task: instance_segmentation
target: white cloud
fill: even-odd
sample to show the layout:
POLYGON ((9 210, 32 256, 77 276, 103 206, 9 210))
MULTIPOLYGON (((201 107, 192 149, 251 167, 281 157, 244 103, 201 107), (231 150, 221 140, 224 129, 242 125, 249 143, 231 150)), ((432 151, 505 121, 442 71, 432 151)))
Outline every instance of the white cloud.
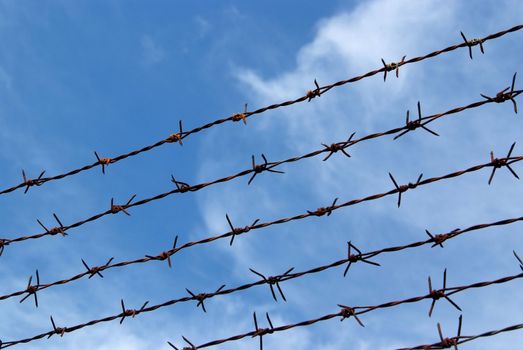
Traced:
POLYGON ((150 65, 156 64, 161 62, 166 58, 166 53, 163 47, 155 40, 151 36, 147 35, 143 35, 140 39, 140 43, 142 48, 142 56, 145 64, 150 65))

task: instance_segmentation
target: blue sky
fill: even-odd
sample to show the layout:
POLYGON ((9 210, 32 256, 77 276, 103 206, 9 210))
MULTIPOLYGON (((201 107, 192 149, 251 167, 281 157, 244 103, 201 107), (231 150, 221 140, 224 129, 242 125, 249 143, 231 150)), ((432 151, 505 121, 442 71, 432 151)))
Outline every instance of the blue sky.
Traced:
MULTIPOLYGON (((380 68, 382 56, 387 62, 423 54, 461 41, 460 30, 473 39, 523 23, 523 8, 518 1, 424 1, 393 0, 349 1, 264 1, 263 5, 237 1, 154 1, 55 1, 0 1, 0 182, 2 188, 20 183, 22 168, 33 177, 45 169, 50 176, 94 161, 93 150, 107 158, 152 143, 176 131, 180 118, 187 129, 242 111, 245 102, 252 109, 304 95, 316 79, 322 85, 380 68)), ((293 157, 347 138, 354 131, 360 136, 402 125, 407 108, 414 111, 419 100, 425 114, 433 114, 480 100, 480 93, 492 95, 509 85, 514 72, 522 73, 523 41, 519 32, 485 44, 484 56, 476 46, 472 61, 465 49, 401 68, 399 79, 390 76, 385 84, 380 75, 335 90, 306 103, 252 117, 247 124, 230 122, 186 139, 182 147, 174 143, 108 167, 104 176, 98 168, 67 179, 0 196, 2 238, 41 232, 37 218, 52 227, 52 212, 66 223, 71 223, 107 209, 112 197, 123 203, 133 194, 142 199, 171 189, 170 174, 192 185, 248 169, 251 155, 264 153, 270 161, 293 157)), ((82 272, 81 258, 97 266, 114 257, 118 262, 168 250, 176 234, 183 243, 228 231, 226 212, 242 228, 257 218, 267 221, 328 205, 336 196, 345 201, 392 189, 388 171, 402 183, 413 181, 422 172, 428 178, 489 161, 490 150, 502 157, 516 140, 515 155, 523 154, 522 118, 507 104, 491 104, 432 123, 440 138, 418 130, 392 142, 391 136, 353 146, 350 160, 337 153, 325 163, 318 157, 281 167, 285 174, 261 173, 249 187, 245 178, 130 209, 131 216, 113 215, 70 231, 68 238, 50 237, 7 247, 0 261, 0 295, 23 289, 34 270, 39 269, 42 282, 50 282, 82 272)), ((152 305, 187 295, 185 287, 197 292, 211 292, 222 284, 232 287, 257 280, 248 268, 273 276, 293 266, 300 271, 345 257, 348 239, 364 251, 425 239, 425 228, 436 233, 521 215, 522 184, 503 168, 488 187, 488 170, 406 192, 398 210, 394 196, 336 211, 331 215, 258 230, 237 238, 231 248, 225 240, 187 250, 173 257, 173 270, 161 261, 106 271, 103 278, 85 279, 39 292, 39 308, 15 298, 1 302, 0 340, 14 340, 50 330, 49 315, 62 327, 118 313, 121 297, 133 309, 148 300, 152 305)), ((18 347, 26 349, 167 349, 166 340, 183 346, 181 334, 196 344, 253 330, 251 312, 269 312, 275 326, 296 322, 337 311, 336 304, 369 305, 426 293, 428 274, 439 287, 443 268, 448 268, 448 285, 462 285, 519 272, 511 250, 523 252, 520 223, 481 231, 449 241, 444 249, 423 248, 376 257, 382 268, 357 263, 343 280, 343 267, 282 284, 288 302, 274 302, 267 286, 206 301, 206 315, 193 303, 180 304, 118 323, 109 323, 18 347)), ((441 322, 445 330, 454 331, 459 312, 444 302, 438 304, 432 318, 427 317, 429 301, 370 313, 362 317, 365 329, 352 322, 333 321, 264 337, 265 348, 382 349, 437 342, 436 323, 441 322)), ((464 293, 453 298, 463 309, 465 335, 523 322, 520 311, 523 299, 517 282, 464 293)), ((463 349, 506 349, 523 340, 523 334, 515 332, 463 345, 463 349)), ((248 339, 219 347, 225 349, 258 349, 258 340, 248 339)))

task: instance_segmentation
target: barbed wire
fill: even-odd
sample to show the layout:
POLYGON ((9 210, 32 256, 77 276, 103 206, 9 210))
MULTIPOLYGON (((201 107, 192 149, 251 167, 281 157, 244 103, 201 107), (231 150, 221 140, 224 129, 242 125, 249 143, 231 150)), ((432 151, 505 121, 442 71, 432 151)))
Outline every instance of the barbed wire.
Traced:
MULTIPOLYGON (((333 267, 342 265, 348 262, 350 264, 359 261, 370 263, 364 256, 368 254, 374 256, 386 252, 397 251, 434 242, 438 244, 436 239, 431 238, 423 243, 415 243, 403 246, 384 248, 380 250, 363 254, 358 251, 358 256, 350 253, 351 244, 349 241, 349 258, 301 272, 292 273, 293 267, 281 275, 267 277, 251 268, 251 271, 262 278, 258 281, 229 289, 225 289, 225 285, 221 285, 214 293, 194 293, 190 290, 186 289, 189 296, 177 299, 173 299, 162 303, 147 307, 148 301, 143 304, 140 309, 127 309, 123 300, 119 303, 123 312, 70 327, 57 327, 51 315, 52 330, 31 337, 13 341, 0 342, 0 349, 19 344, 30 342, 57 334, 61 335, 99 324, 119 320, 121 325, 126 317, 134 317, 140 314, 150 312, 179 303, 191 301, 197 301, 197 307, 201 306, 203 311, 206 312, 204 301, 218 295, 224 295, 249 289, 255 286, 266 284, 270 286, 271 293, 275 301, 277 300, 273 285, 277 288, 284 301, 286 300, 279 283, 311 274, 321 272, 333 267)), ((312 320, 275 328, 261 332, 256 323, 256 331, 206 343, 194 348, 202 348, 216 345, 233 340, 237 340, 249 336, 260 336, 260 342, 263 335, 300 326, 307 326, 322 321, 337 317, 348 318, 352 316, 363 326, 358 316, 378 309, 393 307, 403 304, 417 302, 427 299, 432 299, 429 315, 430 316, 435 303, 439 299, 444 298, 461 311, 459 307, 449 297, 453 295, 469 289, 486 287, 495 284, 501 284, 523 277, 523 273, 499 278, 495 280, 454 287, 446 287, 446 268, 443 279, 443 289, 433 289, 430 276, 428 280, 429 291, 426 295, 388 302, 371 306, 358 306, 350 307, 339 304, 342 310, 335 314, 331 314, 312 320)), ((519 267, 523 270, 522 260, 514 253, 519 263, 519 267)), ((454 237, 459 234, 454 231, 448 237, 454 237)), ((371 261, 373 265, 380 265, 371 261)), ((460 234, 467 231, 463 230, 460 234)))
MULTIPOLYGON (((347 258, 343 259, 299 273, 289 273, 271 278, 279 281, 283 281, 322 271, 339 266, 348 264, 344 272, 344 277, 348 273, 350 266, 354 263, 361 261, 368 264, 377 264, 368 260, 383 253, 396 252, 425 245, 432 244, 432 247, 438 246, 443 247, 443 243, 450 239, 466 233, 496 226, 503 226, 518 222, 523 220, 523 216, 516 217, 499 220, 492 222, 473 225, 463 229, 457 228, 444 233, 433 234, 428 230, 425 231, 429 239, 418 241, 404 245, 389 247, 363 253, 350 241, 348 243, 348 249, 347 258), (358 254, 352 254, 351 251, 356 251, 358 254)), ((40 283, 40 279, 38 269, 36 274, 37 282, 34 286, 31 283, 33 276, 30 276, 27 286, 25 289, 0 296, 0 300, 4 300, 23 295, 25 295, 21 302, 22 302, 32 295, 37 306, 37 292, 56 286, 67 284, 85 277, 91 278, 97 275, 102 278, 104 277, 101 273, 107 270, 137 264, 146 263, 152 261, 167 261, 170 267, 172 266, 171 261, 171 257, 181 251, 206 242, 210 242, 217 237, 228 237, 227 234, 234 238, 232 231, 220 235, 208 237, 200 240, 188 242, 178 247, 177 248, 178 236, 174 241, 172 248, 157 255, 147 255, 141 258, 112 263, 113 258, 110 258, 104 265, 96 266, 89 266, 82 258, 81 261, 86 270, 82 273, 80 273, 68 278, 49 283, 40 283)), ((280 288, 280 293, 284 300, 286 299, 280 288)), ((266 227, 266 223, 261 223, 261 228, 266 227)), ((273 288, 271 288, 274 299, 276 299, 273 288)), ((245 287, 240 287, 239 290, 248 289, 245 287)), ((209 298, 213 294, 204 294, 209 298)))
MULTIPOLYGON (((334 88, 361 80, 375 75, 380 73, 384 73, 384 80, 386 80, 387 72, 395 71, 397 77, 399 74, 399 69, 401 66, 418 62, 461 48, 468 47, 470 58, 472 58, 472 46, 480 45, 481 51, 483 52, 483 45, 485 42, 499 38, 507 34, 523 29, 523 25, 518 25, 511 28, 495 33, 491 34, 479 39, 467 40, 461 31, 464 42, 449 46, 443 49, 434 51, 425 55, 405 60, 405 55, 400 62, 387 64, 382 58, 383 67, 349 79, 336 82, 325 86, 320 86, 314 79, 315 89, 307 91, 305 95, 295 99, 266 106, 253 111, 247 111, 247 104, 243 113, 237 113, 225 118, 218 119, 188 131, 184 131, 181 119, 179 122, 179 131, 170 135, 166 138, 158 141, 150 145, 113 157, 102 157, 95 151, 96 162, 71 170, 67 172, 49 177, 44 177, 46 170, 42 171, 38 177, 33 179, 26 176, 25 170, 22 170, 22 175, 23 181, 17 185, 1 190, 0 195, 6 194, 16 190, 25 188, 24 193, 27 193, 30 187, 36 186, 40 186, 48 182, 58 180, 78 174, 96 167, 101 166, 102 172, 105 175, 105 168, 110 165, 120 161, 157 148, 165 144, 176 143, 183 144, 182 140, 189 136, 226 122, 234 122, 241 121, 245 124, 248 117, 261 114, 267 111, 293 105, 305 101, 309 102, 334 88)), ((498 102, 494 96, 493 102, 498 102)))
MULTIPOLYGON (((263 163, 257 164, 253 155, 251 159, 251 168, 244 170, 232 175, 194 185, 179 181, 171 175, 171 181, 176 185, 175 189, 133 202, 137 195, 133 195, 124 205, 116 205, 111 197, 109 209, 96 214, 90 217, 65 226, 54 212, 53 216, 58 225, 49 229, 37 218, 38 224, 45 230, 41 233, 30 235, 24 235, 13 238, 0 238, 0 256, 8 245, 28 240, 37 239, 48 236, 54 236, 59 234, 63 237, 69 235, 66 231, 100 219, 108 215, 122 212, 126 215, 130 215, 127 209, 153 202, 178 193, 194 192, 213 185, 230 181, 234 179, 250 175, 249 185, 258 174, 265 172, 282 173, 273 169, 283 164, 292 163, 323 154, 328 153, 323 160, 327 160, 331 155, 339 151, 343 152, 346 156, 351 157, 345 150, 358 143, 385 136, 400 133, 397 138, 420 127, 426 129, 425 125, 444 116, 452 115, 469 109, 476 108, 489 103, 501 103, 507 101, 512 101, 516 107, 515 98, 521 94, 523 90, 514 90, 515 76, 514 74, 510 91, 506 89, 497 93, 495 98, 487 98, 467 105, 454 108, 444 112, 428 116, 422 118, 420 103, 418 103, 418 119, 413 121, 408 120, 404 126, 377 133, 369 134, 358 139, 353 139, 354 133, 345 141, 334 143, 330 145, 322 144, 322 148, 302 155, 273 162, 268 162, 267 158, 262 154, 263 163)), ((517 177, 516 173, 511 169, 510 165, 496 164, 500 166, 506 166, 517 177)), ((491 154, 491 162, 494 162, 494 158, 491 154)), ((399 199, 401 199, 402 188, 399 199)))
POLYGON ((471 336, 467 336, 461 335, 462 325, 462 316, 460 315, 458 323, 458 328, 456 337, 444 337, 439 322, 437 325, 438 334, 440 338, 440 342, 434 343, 432 344, 420 345, 413 347, 396 349, 399 350, 406 350, 429 349, 444 349, 454 347, 455 350, 458 350, 458 345, 472 341, 481 338, 494 336, 503 333, 518 330, 523 328, 523 323, 510 326, 501 329, 488 331, 477 335, 471 336))
MULTIPOLYGON (((435 296, 432 292, 429 294, 393 301, 371 306, 350 306, 338 304, 341 310, 335 313, 326 314, 322 316, 297 323, 274 327, 267 313, 266 314, 270 328, 259 328, 255 312, 253 316, 256 330, 232 336, 207 342, 197 346, 193 345, 186 337, 182 338, 191 346, 182 348, 182 350, 201 349, 218 345, 228 342, 235 341, 249 337, 259 337, 260 345, 260 350, 263 350, 263 344, 262 337, 266 335, 270 335, 274 333, 286 331, 294 328, 310 326, 315 324, 321 322, 340 317, 340 321, 353 317, 358 324, 364 327, 363 321, 357 316, 376 310, 398 306, 403 304, 416 303, 425 300, 430 299, 434 300, 435 296)), ((469 289, 486 287, 495 284, 502 284, 523 277, 523 273, 521 274, 508 276, 495 280, 456 287, 439 289, 435 292, 448 296, 452 294, 460 293, 469 289), (450 289, 452 292, 447 293, 450 289)), ((170 342, 167 342, 172 348, 178 350, 178 348, 170 342)))

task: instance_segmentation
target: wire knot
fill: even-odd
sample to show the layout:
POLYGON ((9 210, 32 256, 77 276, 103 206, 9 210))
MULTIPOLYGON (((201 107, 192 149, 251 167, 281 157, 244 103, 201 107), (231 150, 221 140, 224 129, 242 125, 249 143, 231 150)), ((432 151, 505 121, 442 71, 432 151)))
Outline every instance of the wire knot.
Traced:
POLYGON ((226 285, 222 285, 213 293, 200 293, 196 294, 186 288, 186 291, 190 294, 192 298, 198 301, 197 306, 197 308, 201 306, 203 311, 206 312, 204 301, 208 298, 212 297, 220 292, 225 286, 226 285))
POLYGON ((517 104, 515 99, 522 91, 515 91, 515 83, 517 75, 517 71, 513 76, 511 86, 507 87, 496 94, 494 98, 483 94, 480 94, 482 97, 491 102, 500 103, 510 100, 513 105, 514 111, 517 115, 518 111, 517 104))
POLYGON ((484 53, 484 49, 483 44, 485 40, 480 38, 476 38, 469 40, 466 37, 463 32, 460 31, 460 33, 464 41, 468 48, 469 54, 470 59, 473 59, 472 51, 472 47, 478 45, 480 46, 480 50, 483 55, 484 53))
POLYGON ((37 291, 39 290, 40 284, 39 272, 36 269, 36 279, 37 283, 34 285, 32 285, 32 280, 33 276, 31 275, 29 278, 27 286, 25 292, 28 294, 20 300, 20 303, 24 302, 27 298, 33 295, 36 308, 38 305, 37 291))
POLYGON ((332 211, 336 209, 336 203, 338 199, 339 198, 335 198, 330 207, 321 207, 317 209, 314 211, 306 211, 311 215, 312 215, 320 217, 326 214, 329 216, 331 215, 332 211))
POLYGON ((53 335, 56 334, 61 336, 62 337, 67 332, 67 328, 65 327, 57 327, 54 321, 52 316, 50 316, 50 318, 53 328, 54 333, 49 334, 48 339, 53 335))
POLYGON ((165 251, 156 256, 154 256, 146 255, 146 257, 152 260, 158 260, 162 261, 167 260, 169 268, 172 268, 171 256, 179 250, 176 248, 177 244, 178 236, 176 236, 173 243, 172 248, 171 250, 167 251, 165 251))
POLYGON ((247 123, 247 118, 249 114, 248 115, 247 108, 248 104, 246 103, 245 102, 244 108, 244 112, 235 114, 231 117, 232 121, 237 122, 241 120, 244 124, 245 126, 247 123))
POLYGON ((261 164, 256 164, 254 155, 251 156, 252 171, 253 173, 248 182, 249 186, 256 176, 256 175, 265 171, 283 174, 284 172, 271 169, 272 168, 268 166, 270 165, 267 160, 267 159, 264 154, 260 154, 264 162, 261 164))
POLYGON ((364 263, 376 266, 381 266, 380 264, 369 260, 367 259, 373 256, 368 254, 365 255, 369 257, 364 257, 364 255, 355 245, 350 242, 352 241, 348 241, 347 244, 348 247, 347 252, 347 258, 346 260, 348 263, 347 267, 345 268, 343 276, 345 277, 347 274, 353 262, 354 263, 355 263, 359 261, 364 262, 364 263), (356 254, 352 254, 351 251, 353 249, 358 253, 356 254))
POLYGON ((179 121, 179 132, 171 134, 170 136, 165 139, 165 142, 172 143, 177 142, 181 145, 183 145, 182 138, 183 140, 184 134, 182 125, 182 121, 180 119, 179 121))
POLYGON ((126 210, 136 196, 137 195, 133 195, 127 202, 126 204, 122 205, 118 205, 114 204, 114 198, 111 198, 110 207, 110 213, 112 214, 116 214, 120 212, 124 212, 126 215, 130 216, 129 212, 126 210))
POLYGON ((392 62, 388 64, 385 62, 383 58, 381 58, 382 63, 384 67, 384 71, 383 69, 384 75, 384 81, 386 81, 387 73, 395 70, 396 76, 398 79, 399 75, 399 67, 405 63, 405 60, 406 56, 403 56, 400 62, 392 62))
POLYGON ((27 193, 30 187, 35 186, 39 186, 44 183, 44 180, 42 178, 45 173, 45 171, 42 171, 38 177, 39 178, 33 179, 27 178, 27 177, 24 170, 22 170, 23 184, 24 185, 26 186, 24 193, 27 193))
POLYGON ((144 311, 145 308, 149 302, 147 301, 143 304, 141 308, 137 310, 138 309, 126 309, 123 299, 121 299, 122 316, 120 320, 120 323, 121 325, 126 317, 131 317, 133 318, 138 314, 144 311))
POLYGON ((322 96, 321 95, 321 90, 316 80, 315 78, 314 83, 317 89, 312 90, 308 90, 306 94, 306 97, 308 100, 309 103, 313 98, 322 96))
POLYGON ((435 290, 432 288, 432 284, 430 276, 428 278, 428 284, 429 292, 428 296, 433 299, 429 310, 429 317, 431 317, 435 304, 439 299, 444 298, 452 305, 457 309, 460 311, 462 311, 460 307, 453 301, 449 298, 449 296, 445 293, 446 289, 446 269, 444 270, 443 279, 443 286, 440 290, 435 290))
POLYGON ((284 301, 286 301, 286 298, 281 288, 279 283, 285 280, 283 279, 288 276, 294 269, 294 267, 287 270, 284 274, 277 276, 271 276, 267 277, 251 268, 249 268, 250 271, 255 274, 261 277, 266 284, 268 284, 273 298, 276 302, 278 301, 274 289, 273 285, 274 286, 278 289, 279 293, 284 301))
POLYGON ((408 184, 404 185, 398 185, 396 181, 390 172, 389 171, 389 176, 393 183, 398 193, 398 199, 397 203, 398 207, 400 207, 402 194, 403 193, 410 189, 415 189, 420 183, 423 174, 420 174, 416 182, 414 183, 409 182, 408 184))
POLYGON ((97 152, 95 151, 94 153, 97 159, 97 164, 100 164, 102 167, 102 173, 105 174, 105 167, 112 163, 113 161, 113 159, 111 158, 100 158, 97 152))
POLYGON ((360 326, 365 327, 364 325, 358 317, 354 308, 340 304, 337 305, 341 308, 340 314, 341 318, 340 321, 342 321, 351 317, 355 317, 354 318, 358 323, 360 326))
POLYGON ((269 324, 269 328, 262 328, 258 327, 258 324, 256 316, 256 311, 255 313, 254 311, 253 316, 255 327, 255 331, 252 332, 252 338, 257 337, 259 337, 260 341, 259 339, 260 350, 263 350, 263 336, 267 334, 272 334, 274 331, 274 327, 268 313, 266 313, 266 318, 269 324))
POLYGON ((505 167, 511 172, 513 176, 519 179, 519 177, 515 171, 511 167, 509 162, 511 155, 516 143, 514 142, 511 146, 507 155, 505 158, 495 158, 494 155, 493 151, 490 152, 490 160, 491 160, 490 164, 493 168, 491 174, 489 178, 488 183, 490 185, 492 181, 496 171, 498 168, 505 167))

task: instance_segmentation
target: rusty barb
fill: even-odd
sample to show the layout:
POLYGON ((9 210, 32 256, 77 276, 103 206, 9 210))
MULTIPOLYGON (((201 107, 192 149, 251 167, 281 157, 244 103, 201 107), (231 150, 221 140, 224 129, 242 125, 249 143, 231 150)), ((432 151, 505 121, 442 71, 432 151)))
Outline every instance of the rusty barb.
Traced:
POLYGON ((252 338, 257 337, 259 337, 260 350, 263 350, 263 336, 267 334, 272 334, 274 331, 274 327, 268 313, 266 311, 266 318, 270 327, 271 328, 259 328, 256 315, 256 311, 253 314, 253 319, 255 327, 255 330, 252 335, 252 338))
POLYGON ((491 102, 502 103, 509 100, 512 102, 515 114, 518 114, 517 103, 515 99, 522 91, 515 91, 515 83, 517 75, 517 71, 513 76, 511 86, 507 87, 496 94, 495 97, 490 97, 484 94, 480 94, 482 97, 491 102))
POLYGON ((231 119, 236 122, 242 120, 245 126, 247 123, 247 118, 249 115, 248 110, 247 112, 248 105, 246 102, 244 105, 244 112, 242 113, 238 113, 232 116, 231 119))
POLYGON ((38 224, 44 229, 47 234, 53 235, 60 234, 64 237, 68 235, 65 231, 65 227, 55 213, 53 213, 53 216, 59 225, 50 229, 48 229, 38 218, 37 220, 38 224))
POLYGON ((67 328, 68 327, 61 328, 63 327, 57 327, 52 316, 50 316, 50 318, 52 325, 54 333, 49 334, 47 338, 49 339, 49 338, 55 334, 59 335, 62 337, 68 331, 67 328))
POLYGON ((480 46, 480 50, 483 55, 484 53, 484 46, 483 48, 484 39, 476 39, 468 40, 462 31, 460 31, 461 36, 468 47, 469 55, 470 59, 473 59, 472 51, 472 47, 478 45, 480 46))
POLYGON ((230 228, 231 239, 230 242, 230 246, 232 246, 234 240, 236 235, 238 235, 248 232, 261 220, 259 219, 254 220, 252 224, 248 226, 246 226, 242 228, 234 227, 227 213, 226 215, 226 219, 230 228))
POLYGON ((131 317, 133 318, 138 314, 144 311, 145 308, 149 302, 150 301, 145 302, 140 309, 126 309, 123 299, 121 299, 121 308, 122 310, 120 322, 121 325, 126 317, 131 317))
POLYGON ((45 171, 42 171, 39 176, 35 179, 33 179, 27 178, 26 174, 24 170, 22 170, 23 184, 26 188, 25 189, 24 194, 28 192, 29 188, 33 186, 39 186, 43 183, 46 181, 41 179, 45 173, 45 171))
POLYGON ((120 211, 124 213, 128 216, 130 216, 129 212, 126 210, 128 206, 129 206, 136 196, 136 194, 135 194, 128 200, 126 204, 122 205, 115 205, 114 202, 114 198, 111 198, 110 205, 110 213, 115 214, 119 213, 120 211))
POLYGON ((252 168, 253 174, 250 178, 248 182, 249 186, 256 176, 256 175, 265 171, 271 172, 274 173, 284 174, 284 172, 282 171, 275 170, 271 169, 270 164, 271 163, 268 163, 267 159, 264 154, 261 154, 262 160, 263 158, 264 163, 260 164, 256 164, 254 155, 251 156, 252 168))
POLYGON ((281 296, 284 301, 287 301, 285 296, 280 286, 279 282, 280 282, 294 270, 294 267, 293 267, 289 269, 283 274, 278 276, 271 276, 267 277, 251 268, 249 268, 250 271, 255 274, 262 278, 264 282, 268 284, 273 298, 276 302, 278 301, 273 287, 275 284, 281 296))
POLYGON ((505 167, 510 171, 515 178, 519 179, 519 177, 515 171, 511 168, 510 163, 510 158, 514 148, 516 144, 516 142, 514 142, 511 146, 507 155, 505 158, 495 158, 494 155, 493 151, 490 152, 491 166, 493 167, 491 174, 489 178, 488 183, 490 185, 492 181, 496 171, 498 168, 505 167))
POLYGON ((398 199, 397 204, 398 208, 400 207, 401 203, 402 193, 405 192, 410 189, 415 189, 420 183, 423 174, 420 174, 416 182, 414 183, 409 182, 408 184, 403 185, 399 186, 394 178, 390 172, 389 171, 389 176, 392 181, 398 192, 398 199))
POLYGON ((315 78, 314 83, 317 89, 312 90, 308 90, 306 94, 307 102, 310 102, 313 98, 322 96, 321 95, 321 89, 316 80, 315 78))
POLYGON ((223 284, 213 293, 203 293, 195 294, 190 290, 187 288, 185 288, 187 292, 191 295, 192 299, 198 301, 197 306, 197 308, 201 306, 203 311, 207 313, 204 303, 205 299, 212 297, 218 294, 218 293, 227 285, 223 284))
MULTIPOLYGON (((171 182, 174 183, 177 189, 180 193, 184 193, 191 190, 191 186, 187 183, 179 181, 176 180, 172 174, 171 175, 171 182)), ((195 190, 193 189, 192 189, 193 192, 195 190)))
POLYGON ((321 207, 315 210, 316 211, 311 211, 307 210, 307 212, 308 214, 320 217, 326 214, 328 216, 330 216, 333 210, 337 209, 336 204, 339 198, 335 198, 331 205, 328 207, 321 207))
POLYGON ((385 59, 381 58, 381 61, 384 67, 383 69, 384 75, 384 82, 385 82, 387 77, 387 73, 391 71, 395 71, 395 74, 398 79, 399 75, 399 69, 401 65, 405 64, 405 61, 406 55, 404 55, 401 60, 401 61, 396 63, 394 62, 388 64, 383 60, 385 59))
POLYGON ((354 318, 358 323, 361 327, 365 327, 365 326, 359 318, 356 313, 355 309, 346 305, 338 304, 338 305, 341 309, 340 314, 341 318, 340 321, 342 321, 351 317, 355 317, 354 318))
POLYGON ((420 127, 426 131, 436 136, 439 136, 439 134, 431 130, 425 126, 422 122, 423 121, 421 111, 420 101, 418 101, 417 106, 418 115, 418 119, 412 120, 411 122, 410 117, 410 111, 408 110, 407 109, 406 116, 405 130, 396 136, 395 135, 394 140, 398 139, 399 138, 407 133, 411 131, 413 131, 420 127))
POLYGON ((99 266, 89 267, 89 265, 83 260, 85 259, 81 259, 82 263, 90 275, 89 275, 88 279, 90 279, 94 276, 97 275, 102 278, 105 277, 101 274, 101 270, 105 269, 110 265, 114 258, 112 256, 106 263, 105 265, 99 266))
POLYGON ((94 153, 97 160, 97 164, 100 164, 102 167, 102 173, 105 174, 105 167, 112 163, 114 159, 110 158, 100 158, 97 152, 95 151, 94 153))
POLYGON ((20 300, 20 303, 24 302, 27 298, 33 295, 36 308, 37 306, 38 308, 38 303, 37 292, 40 285, 40 279, 38 270, 36 270, 36 282, 38 282, 34 285, 32 285, 32 280, 33 276, 31 275, 29 278, 27 286, 25 292, 28 294, 20 300))
POLYGON ((433 247, 439 246, 444 249, 443 242, 444 242, 448 239, 453 237, 463 232, 462 230, 458 228, 448 233, 440 234, 433 235, 431 232, 426 229, 425 231, 426 233, 430 238, 432 242, 434 242, 431 248, 435 248, 433 247))
POLYGON ((171 134, 165 141, 169 143, 172 143, 177 142, 181 145, 183 146, 183 144, 182 140, 184 136, 183 128, 181 119, 180 121, 179 119, 179 131, 180 132, 171 134))
POLYGON ((344 142, 338 143, 334 143, 330 145, 324 144, 325 143, 320 144, 330 153, 322 160, 324 161, 328 160, 333 154, 339 151, 341 151, 346 157, 351 158, 350 154, 345 151, 345 147, 346 149, 350 144, 355 134, 355 132, 353 132, 348 139, 344 142))
POLYGON ((160 261, 167 260, 169 268, 172 268, 171 255, 175 254, 178 250, 177 247, 178 235, 174 238, 173 244, 171 250, 165 251, 156 256, 146 255, 144 256, 152 260, 158 260, 160 261))
POLYGON ((435 291, 432 287, 431 277, 429 275, 428 280, 429 295, 431 299, 432 297, 432 302, 429 311, 429 317, 431 317, 436 301, 440 299, 440 298, 444 298, 449 302, 457 309, 460 311, 462 311, 460 307, 446 295, 446 279, 447 273, 446 275, 447 270, 445 268, 443 275, 443 285, 442 289, 436 290, 435 291))
POLYGON ((344 271, 343 275, 345 278, 352 264, 353 263, 357 263, 355 262, 361 261, 368 264, 376 266, 382 266, 378 263, 374 262, 368 260, 368 258, 365 258, 362 253, 356 246, 351 243, 351 241, 347 241, 348 251, 347 255, 348 265, 344 271), (358 253, 356 254, 352 254, 351 249, 353 249, 358 253))

